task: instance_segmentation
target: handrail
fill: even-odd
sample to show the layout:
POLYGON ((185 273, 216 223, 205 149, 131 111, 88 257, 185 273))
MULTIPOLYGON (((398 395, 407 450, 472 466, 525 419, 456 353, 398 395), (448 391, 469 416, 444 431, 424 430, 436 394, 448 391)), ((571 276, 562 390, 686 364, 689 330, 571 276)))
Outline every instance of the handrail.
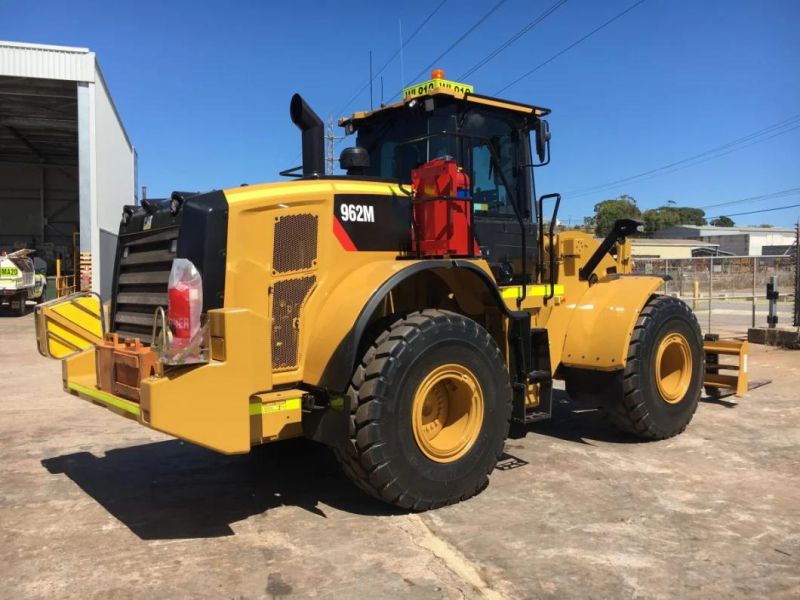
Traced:
POLYGON ((541 196, 538 200, 537 209, 539 221, 540 271, 539 282, 544 284, 544 265, 543 250, 544 252, 543 205, 545 200, 553 198, 556 200, 550 222, 549 231, 549 243, 550 272, 549 291, 545 295, 543 299, 545 306, 550 299, 555 296, 554 288, 556 281, 556 262, 554 238, 556 220, 562 196, 558 193, 552 193, 541 196))

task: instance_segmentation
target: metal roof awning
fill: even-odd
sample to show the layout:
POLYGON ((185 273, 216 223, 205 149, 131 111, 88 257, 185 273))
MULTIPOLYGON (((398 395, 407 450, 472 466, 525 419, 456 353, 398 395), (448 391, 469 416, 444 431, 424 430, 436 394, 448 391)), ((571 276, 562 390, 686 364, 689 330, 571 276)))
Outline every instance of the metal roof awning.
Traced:
POLYGON ((75 82, 67 81, 22 77, 0 76, 0 164, 16 163, 60 167, 76 167, 78 162, 78 126, 77 93, 75 82))

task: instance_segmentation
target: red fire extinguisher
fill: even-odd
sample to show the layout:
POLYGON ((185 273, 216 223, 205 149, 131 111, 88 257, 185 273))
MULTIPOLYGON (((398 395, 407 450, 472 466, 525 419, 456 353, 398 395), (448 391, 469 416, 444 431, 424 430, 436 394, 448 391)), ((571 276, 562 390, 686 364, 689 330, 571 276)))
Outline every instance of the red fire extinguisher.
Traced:
POLYGON ((178 258, 173 261, 168 284, 168 323, 172 336, 171 347, 178 349, 187 347, 192 339, 199 330, 202 310, 202 279, 196 268, 188 259, 178 258))

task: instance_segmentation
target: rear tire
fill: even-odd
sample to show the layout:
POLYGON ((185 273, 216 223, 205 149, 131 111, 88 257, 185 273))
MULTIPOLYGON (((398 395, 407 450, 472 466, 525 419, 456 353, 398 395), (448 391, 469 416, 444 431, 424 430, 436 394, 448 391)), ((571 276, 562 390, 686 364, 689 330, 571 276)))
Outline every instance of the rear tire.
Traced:
POLYGON ((441 310, 423 310, 398 319, 379 335, 366 352, 353 377, 349 391, 353 413, 350 439, 335 451, 345 473, 360 488, 375 497, 402 508, 421 511, 464 500, 478 493, 488 485, 488 478, 502 452, 508 432, 512 399, 509 377, 499 348, 489 333, 475 322, 458 314, 441 310))

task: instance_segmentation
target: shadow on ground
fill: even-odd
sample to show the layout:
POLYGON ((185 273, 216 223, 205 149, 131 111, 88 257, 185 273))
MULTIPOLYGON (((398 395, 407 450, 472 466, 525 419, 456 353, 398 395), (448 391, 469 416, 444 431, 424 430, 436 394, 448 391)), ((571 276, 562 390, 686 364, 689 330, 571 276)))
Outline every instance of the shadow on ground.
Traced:
POLYGON ((26 308, 24 315, 20 315, 15 311, 7 307, 0 307, 0 319, 8 318, 13 319, 21 318, 31 313, 33 309, 31 306, 26 308))
POLYGON ((553 410, 551 419, 532 424, 522 428, 517 428, 513 437, 523 437, 529 433, 540 434, 577 443, 590 445, 594 442, 600 442, 626 444, 640 442, 639 438, 620 431, 611 423, 600 409, 591 405, 574 401, 562 390, 553 390, 553 410))
POLYGON ((233 534, 230 524, 279 506, 297 506, 324 518, 326 514, 319 503, 354 514, 377 515, 398 514, 393 508, 367 496, 345 478, 327 447, 302 439, 257 448, 248 455, 226 456, 176 440, 152 443, 111 450, 99 457, 85 451, 42 460, 42 465, 52 474, 64 474, 142 539, 173 539, 219 537, 233 534))
MULTIPOLYGON (((321 517, 327 517, 321 505, 350 513, 377 516, 399 514, 403 512, 371 498, 356 488, 344 475, 327 447, 300 438, 255 448, 249 455, 227 456, 176 440, 151 443, 111 450, 99 457, 85 451, 44 459, 41 464, 52 474, 64 474, 142 539, 177 539, 219 537, 234 534, 230 524, 279 506, 297 506, 321 517)), ((628 444, 641 441, 617 430, 598 409, 574 402, 562 391, 554 391, 553 419, 517 429, 510 438, 517 439, 531 435, 544 435, 582 444, 597 442, 628 444)), ((527 466, 528 462, 504 453, 498 464, 499 471, 527 466)), ((509 450, 519 446, 509 444, 509 450)))
MULTIPOLYGON (((647 443, 647 441, 619 430, 599 408, 574 401, 562 390, 553 390, 553 413, 551 419, 527 426, 521 430, 517 430, 515 437, 522 437, 529 433, 535 433, 583 444, 598 442, 626 444, 631 443, 647 443)), ((733 399, 717 398, 702 396, 699 402, 719 405, 728 408, 735 408, 738 404, 733 399)))

